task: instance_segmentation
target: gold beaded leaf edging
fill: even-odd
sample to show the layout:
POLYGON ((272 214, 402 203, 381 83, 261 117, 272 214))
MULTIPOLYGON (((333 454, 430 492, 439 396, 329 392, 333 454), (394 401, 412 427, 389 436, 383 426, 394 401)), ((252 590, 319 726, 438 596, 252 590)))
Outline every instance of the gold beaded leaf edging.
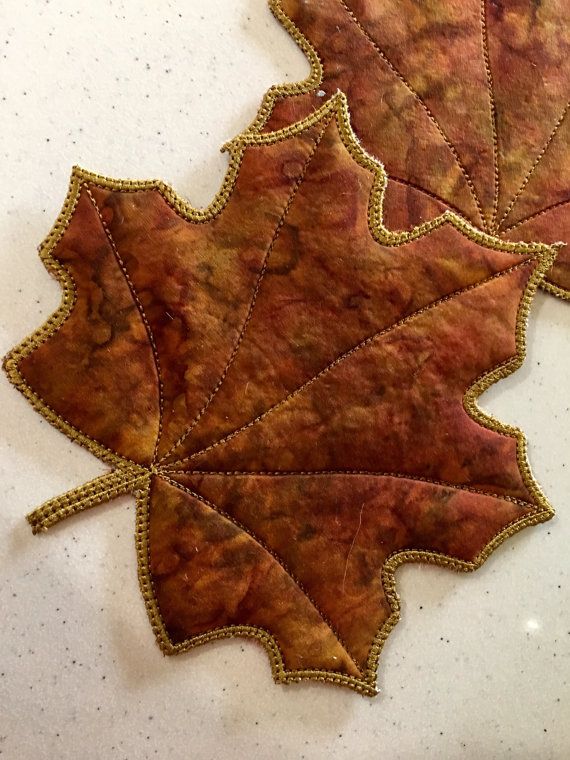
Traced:
POLYGON ((9 353, 3 363, 9 379, 50 423, 112 467, 111 472, 48 502, 27 517, 35 532, 43 531, 67 517, 126 493, 134 494, 137 502, 136 538, 139 579, 149 618, 160 648, 167 654, 179 653, 211 640, 234 636, 254 637, 267 649, 275 681, 282 682, 310 679, 346 685, 364 694, 375 695, 378 659, 385 640, 399 618, 400 605, 396 591, 395 572, 400 565, 409 562, 426 562, 465 572, 477 569, 497 546, 523 528, 550 519, 553 511, 532 475, 526 453, 525 438, 520 430, 502 423, 478 408, 477 399, 490 385, 509 375, 522 364, 525 353, 525 327, 532 298, 557 253, 556 246, 506 242, 480 231, 452 211, 445 211, 442 215, 407 232, 392 232, 384 226, 382 214, 383 197, 387 179, 383 166, 364 151, 351 129, 346 97, 340 92, 303 121, 272 133, 261 133, 259 129, 271 99, 291 91, 292 85, 272 89, 254 125, 228 144, 230 164, 220 191, 205 210, 194 209, 161 181, 140 182, 113 180, 75 168, 66 200, 57 222, 39 250, 45 266, 61 283, 63 290, 62 304, 44 325, 9 353), (464 408, 479 425, 516 440, 518 464, 524 483, 537 505, 532 513, 510 523, 488 543, 473 561, 468 562, 435 552, 410 550, 396 553, 389 557, 382 570, 382 583, 392 613, 376 635, 362 680, 327 670, 287 670, 278 643, 269 631, 249 625, 225 626, 175 644, 171 641, 159 611, 149 565, 149 489, 152 476, 159 473, 154 466, 145 467, 116 453, 76 428, 56 412, 28 384, 18 368, 22 361, 57 332, 69 316, 76 302, 75 285, 69 271, 51 255, 72 220, 82 187, 88 184, 120 192, 156 190, 181 218, 196 223, 207 223, 220 214, 231 196, 247 147, 276 144, 295 136, 326 119, 334 119, 343 144, 356 163, 371 172, 374 178, 368 211, 368 225, 375 240, 385 246, 400 246, 416 240, 445 225, 450 225, 472 241, 491 249, 535 257, 538 263, 525 288, 519 305, 516 324, 516 356, 482 375, 464 395, 464 408))

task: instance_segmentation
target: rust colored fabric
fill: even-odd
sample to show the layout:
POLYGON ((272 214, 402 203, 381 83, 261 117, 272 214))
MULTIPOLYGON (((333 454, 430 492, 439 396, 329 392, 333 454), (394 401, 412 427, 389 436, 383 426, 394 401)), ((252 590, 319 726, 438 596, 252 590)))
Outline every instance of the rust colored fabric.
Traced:
POLYGON ((189 213, 165 188, 114 183, 81 173, 76 178, 66 220, 47 250, 47 263, 70 281, 69 313, 7 360, 9 375, 49 419, 126 475, 106 488, 98 482, 43 513, 60 518, 131 490, 139 503, 138 539, 141 584, 154 628, 165 651, 174 652, 221 635, 255 635, 268 647, 278 681, 308 677, 339 682, 373 694, 378 650, 398 615, 392 574, 400 561, 422 560, 473 570, 501 540, 525 525, 548 519, 551 513, 527 467, 521 434, 479 413, 474 400, 487 384, 512 370, 520 359, 527 305, 553 255, 543 247, 499 245, 452 216, 402 237, 388 232, 378 217, 385 176, 360 150, 350 130, 343 98, 338 95, 310 121, 282 134, 245 136, 235 147, 227 187, 210 214, 189 213))
MULTIPOLYGON (((509 240, 570 241, 570 123, 568 113, 570 93, 570 33, 567 0, 497 2, 493 0, 435 0, 429 3, 412 0, 269 0, 278 17, 293 24, 313 48, 322 63, 322 78, 316 70, 308 92, 278 99, 266 129, 274 129, 302 118, 339 89, 347 94, 354 130, 368 151, 383 161, 390 176, 385 222, 391 229, 406 229, 440 213, 443 208, 453 208, 478 227, 509 240)), ((564 247, 547 278, 557 294, 570 298, 570 248, 564 247)))

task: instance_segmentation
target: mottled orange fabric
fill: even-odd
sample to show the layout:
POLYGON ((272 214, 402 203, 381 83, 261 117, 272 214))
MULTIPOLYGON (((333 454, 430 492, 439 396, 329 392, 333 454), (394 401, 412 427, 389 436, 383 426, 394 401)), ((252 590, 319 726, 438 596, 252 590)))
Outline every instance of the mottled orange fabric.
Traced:
MULTIPOLYGON (((385 207, 388 228, 406 228, 439 213, 442 206, 454 209, 479 227, 510 240, 537 240, 548 243, 570 241, 570 125, 568 113, 570 94, 570 32, 567 0, 497 2, 493 0, 294 0, 270 0, 278 15, 292 21, 316 52, 322 64, 322 80, 306 93, 278 99, 266 127, 271 130, 300 119, 339 89, 347 94, 354 130, 368 151, 383 161, 392 179, 387 192, 399 196, 385 207)), ((570 248, 563 248, 547 279, 570 297, 570 248)))
POLYGON ((519 434, 473 412, 470 389, 497 366, 506 373, 521 346, 524 310, 548 261, 545 250, 531 247, 506 250, 451 219, 403 238, 392 237, 376 218, 383 175, 360 152, 350 133, 340 97, 336 108, 323 109, 318 119, 291 135, 275 135, 262 144, 251 136, 233 186, 215 214, 193 219, 161 188, 126 186, 82 176, 68 222, 49 253, 72 277, 75 300, 59 328, 13 360, 23 383, 36 394, 34 402, 102 448, 116 456, 116 466, 134 474, 124 487, 138 490, 139 510, 149 510, 140 527, 143 583, 157 608, 171 652, 209 635, 249 629, 277 642, 281 677, 335 677, 362 690, 373 689, 379 637, 394 623, 395 599, 383 575, 388 560, 401 552, 430 552, 429 558, 467 569, 477 566, 508 529, 547 518, 551 514, 528 471, 519 434))

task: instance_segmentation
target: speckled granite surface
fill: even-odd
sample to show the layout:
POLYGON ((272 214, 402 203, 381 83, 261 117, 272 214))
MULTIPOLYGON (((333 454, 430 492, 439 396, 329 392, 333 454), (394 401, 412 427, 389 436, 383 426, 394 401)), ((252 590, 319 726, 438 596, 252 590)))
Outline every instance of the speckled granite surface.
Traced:
MULTIPOLYGON (((569 569, 566 548, 570 537, 568 461, 570 416, 567 402, 569 305, 539 294, 531 317, 528 361, 521 371, 483 396, 482 407, 526 430, 534 472, 559 513, 552 522, 516 537, 479 572, 467 578, 430 568, 403 568, 398 574, 405 615, 384 651, 379 698, 370 702, 348 692, 312 684, 275 688, 261 648, 239 641, 213 644, 177 661, 163 658, 156 647, 138 593, 133 542, 133 504, 125 498, 98 512, 81 516, 44 537, 33 538, 21 515, 45 498, 85 481, 100 471, 92 458, 40 420, 1 377, 4 420, 1 455, 3 497, 0 592, 3 615, 0 625, 0 753, 7 758, 187 757, 190 740, 195 758, 234 757, 373 758, 381 745, 386 758, 567 757, 570 747, 567 723, 570 671, 569 569)), ((0 198, 2 353, 47 316, 59 301, 58 288, 40 265, 34 249, 58 213, 73 162, 113 176, 164 177, 195 204, 206 204, 220 184, 225 163, 217 147, 252 119, 264 89, 272 82, 302 78, 308 66, 259 0, 209 3, 207 8, 189 10, 184 2, 141 13, 136 2, 104 3, 82 11, 70 3, 8 2, 0 9, 0 119, 9 126, 0 133, 3 173, 0 198)))

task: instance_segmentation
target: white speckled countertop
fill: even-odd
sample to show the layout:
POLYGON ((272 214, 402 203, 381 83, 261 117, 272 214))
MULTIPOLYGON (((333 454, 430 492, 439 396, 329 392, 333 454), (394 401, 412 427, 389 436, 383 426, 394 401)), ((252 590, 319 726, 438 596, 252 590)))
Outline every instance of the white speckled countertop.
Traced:
MULTIPOLYGON (((164 658, 157 648, 138 589, 134 545, 134 503, 125 497, 34 538, 23 516, 38 504, 103 472, 103 465, 43 421, 1 375, 0 381, 2 510, 0 551, 0 757, 15 760, 65 760, 258 758, 399 759, 503 758, 557 760, 570 757, 570 304, 540 293, 533 308, 529 329, 529 357, 520 372, 487 392, 480 403, 497 416, 526 430, 534 473, 559 514, 552 521, 511 538, 476 574, 466 576, 428 567, 404 567, 397 574, 404 615, 381 655, 378 698, 365 699, 348 690, 314 684, 274 686, 265 652, 256 644, 237 640, 214 643, 177 658, 164 658)), ((2 353, 39 325, 59 303, 59 289, 38 260, 36 248, 59 213, 73 163, 116 178, 164 178, 195 205, 206 205, 220 184, 227 160, 217 149, 252 119, 265 89, 272 83, 304 78, 309 65, 268 11, 265 0, 193 0, 153 3, 136 0, 2 0, 0 7, 0 293, 2 353)))

